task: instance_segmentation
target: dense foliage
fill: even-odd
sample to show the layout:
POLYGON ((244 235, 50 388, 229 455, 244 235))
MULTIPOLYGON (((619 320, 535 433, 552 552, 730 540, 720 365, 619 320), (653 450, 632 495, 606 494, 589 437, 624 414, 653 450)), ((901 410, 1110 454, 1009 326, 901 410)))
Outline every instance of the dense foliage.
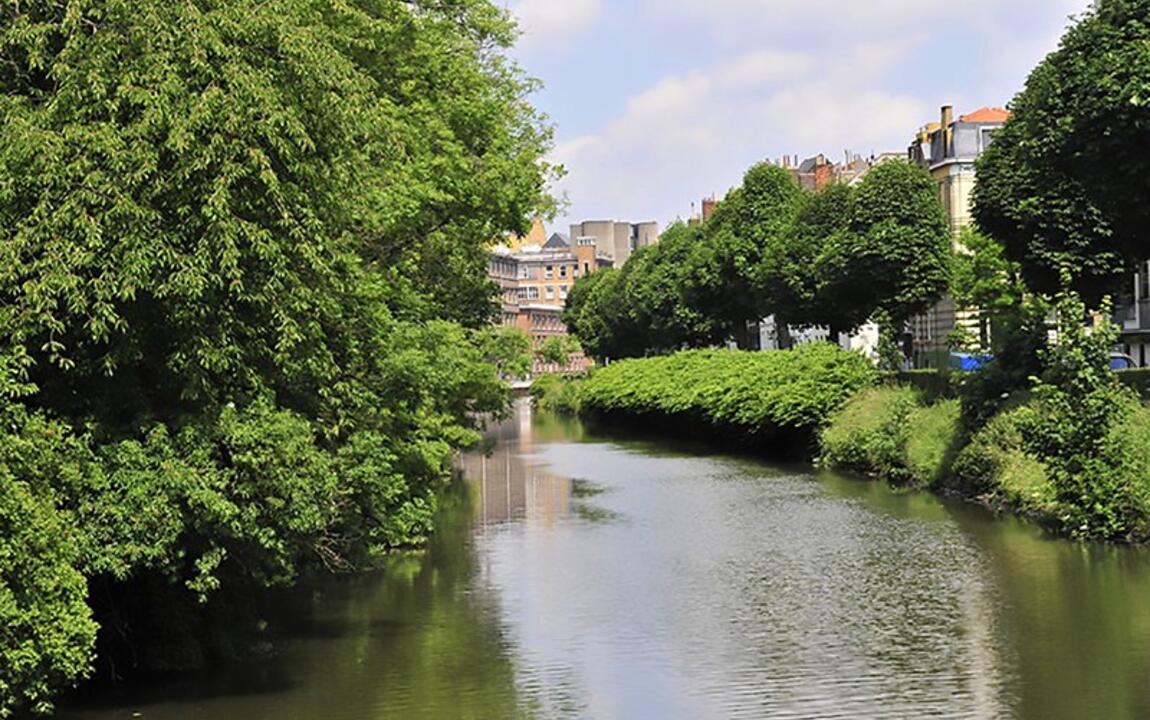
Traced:
POLYGON ((196 664, 209 652, 186 647, 206 618, 246 588, 287 583, 309 568, 348 569, 425 538, 453 449, 472 441, 471 414, 502 409, 507 396, 491 360, 516 355, 475 329, 490 319, 495 297, 485 273, 487 240, 517 230, 543 205, 549 130, 524 99, 533 86, 505 56, 516 33, 506 11, 485 0, 356 0, 330 5, 297 0, 70 0, 11 3, 0 20, 0 298, 0 717, 21 706, 44 710, 54 691, 90 671, 94 614, 101 624, 99 648, 117 671, 196 664), (165 653, 167 637, 183 647, 165 653))
POLYGON ((829 344, 817 344, 790 351, 759 353, 719 350, 688 351, 662 357, 617 362, 596 371, 578 389, 583 410, 602 415, 667 419, 713 428, 730 437, 758 440, 798 440, 796 450, 804 451, 801 440, 809 436, 855 392, 874 382, 877 374, 870 362, 859 354, 845 351, 829 344))
POLYGON ((1007 256, 1020 264, 1029 288, 1048 295, 1061 290, 1061 269, 1071 269, 1075 287, 1093 307, 1105 295, 1117 291, 1126 272, 1135 262, 1146 260, 1145 231, 1150 222, 1150 209, 1144 199, 1150 194, 1150 158, 1129 149, 1145 147, 1150 117, 1150 8, 1149 0, 1102 0, 1080 18, 1065 36, 1060 47, 1033 71, 1024 90, 1012 102, 1013 115, 979 162, 979 180, 974 193, 974 214, 981 228, 1005 245, 1007 256))
POLYGON ((559 415, 575 415, 580 412, 582 405, 579 380, 555 374, 546 374, 535 377, 531 389, 531 395, 536 404, 543 410, 559 415))
POLYGON ((871 169, 858 186, 832 185, 817 193, 804 193, 786 169, 763 164, 751 168, 741 185, 719 204, 713 217, 699 226, 672 226, 656 247, 641 250, 620 270, 598 273, 577 282, 568 302, 567 323, 592 355, 602 358, 638 357, 716 345, 729 338, 745 344, 747 324, 774 315, 780 326, 828 326, 834 334, 853 330, 878 315, 899 332, 912 316, 927 309, 947 288, 950 269, 950 235, 933 182, 923 170, 901 162, 885 162, 871 169))

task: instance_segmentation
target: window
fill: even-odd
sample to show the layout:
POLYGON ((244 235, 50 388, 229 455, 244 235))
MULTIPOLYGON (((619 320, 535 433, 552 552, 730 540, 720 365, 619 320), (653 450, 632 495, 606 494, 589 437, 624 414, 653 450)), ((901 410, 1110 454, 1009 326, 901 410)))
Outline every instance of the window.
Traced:
POLYGON ((560 287, 560 298, 566 301, 568 294, 568 285, 564 285, 560 287))
POLYGON ((523 287, 518 289, 518 296, 520 300, 535 300, 539 299, 539 287, 523 287))
POLYGON ((993 138, 998 129, 999 128, 983 128, 981 131, 981 150, 984 151, 990 147, 993 142, 993 138))
POLYGON ((544 274, 545 279, 553 279, 554 275, 554 267, 551 265, 547 265, 545 271, 545 276, 544 274))
POLYGON ((565 279, 568 275, 568 268, 566 265, 562 265, 561 267, 560 265, 560 277, 565 279))
POLYGON ((554 287, 547 287, 545 290, 546 299, 550 300, 554 298, 554 287))
POLYGON ((529 279, 531 276, 529 267, 525 266, 521 266, 519 270, 519 279, 529 279))
POLYGON ((590 274, 590 263, 588 262, 584 262, 583 267, 583 271, 584 275, 586 275, 590 274))

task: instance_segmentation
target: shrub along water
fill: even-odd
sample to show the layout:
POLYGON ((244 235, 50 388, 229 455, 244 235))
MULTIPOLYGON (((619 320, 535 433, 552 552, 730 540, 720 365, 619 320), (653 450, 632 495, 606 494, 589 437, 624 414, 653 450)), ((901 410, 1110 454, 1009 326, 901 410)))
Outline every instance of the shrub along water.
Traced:
MULTIPOLYGON (((1003 408, 984 423, 981 417, 987 403, 967 403, 967 409, 977 409, 964 417, 957 399, 928 403, 922 393, 901 386, 870 389, 853 398, 831 421, 821 435, 822 461, 827 466, 861 471, 887 480, 950 491, 1035 517, 1061 533, 1080 538, 1139 542, 1150 537, 1150 412, 1109 367, 1109 352, 1116 339, 1114 327, 1104 320, 1091 329, 1084 324, 1085 308, 1075 295, 1067 292, 1058 299, 1059 342, 1040 352, 1045 370, 1031 390, 995 403, 1003 408)), ((974 381, 965 392, 983 393, 983 384, 974 381)))
POLYGON ((945 476, 960 439, 960 406, 957 400, 946 400, 931 404, 923 403, 921 392, 905 386, 886 386, 867 390, 853 397, 842 410, 833 417, 821 436, 821 462, 826 466, 857 471, 896 483, 921 487, 932 487, 945 476))
POLYGON ((687 351, 668 356, 618 362, 594 372, 579 390, 584 411, 600 416, 642 417, 654 420, 668 420, 685 429, 709 428, 737 440, 766 442, 779 447, 789 444, 804 453, 820 427, 852 394, 875 383, 878 374, 869 361, 862 356, 822 342, 794 350, 760 353, 720 350, 687 351))
POLYGON ((577 380, 557 374, 544 374, 535 378, 530 393, 540 408, 559 415, 576 415, 581 409, 581 400, 577 380))

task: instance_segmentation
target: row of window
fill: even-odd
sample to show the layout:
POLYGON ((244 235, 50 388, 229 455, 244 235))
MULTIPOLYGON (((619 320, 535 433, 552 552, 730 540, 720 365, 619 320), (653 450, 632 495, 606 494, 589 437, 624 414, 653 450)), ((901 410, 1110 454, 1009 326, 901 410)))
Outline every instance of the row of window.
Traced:
POLYGON ((566 300, 568 295, 569 287, 566 285, 562 285, 558 289, 558 292, 554 286, 545 286, 541 295, 541 288, 533 286, 521 287, 518 290, 518 298, 521 300, 538 300, 542 298, 548 300, 556 300, 554 299, 566 300))
MULTIPOLYGON (((579 278, 579 266, 576 264, 562 264, 558 265, 547 265, 542 268, 542 279, 551 280, 555 279, 557 274, 559 279, 574 278, 579 278)), ((538 279, 539 275, 538 273, 533 274, 531 266, 525 265, 521 265, 519 271, 519 279, 538 279)), ((590 263, 586 262, 583 265, 583 275, 590 274, 590 263)))
POLYGON ((564 326, 562 320, 558 315, 551 314, 530 313, 530 319, 531 327, 535 329, 545 329, 552 328, 557 329, 564 326))

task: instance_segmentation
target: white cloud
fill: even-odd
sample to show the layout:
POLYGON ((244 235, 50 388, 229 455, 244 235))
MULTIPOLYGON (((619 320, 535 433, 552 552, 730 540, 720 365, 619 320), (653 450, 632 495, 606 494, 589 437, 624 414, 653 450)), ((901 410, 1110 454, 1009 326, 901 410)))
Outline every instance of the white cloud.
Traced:
POLYGON ((600 133, 561 142, 553 156, 570 171, 562 186, 581 215, 669 221, 689 214, 690 203, 709 193, 723 194, 752 162, 794 153, 812 155, 822 151, 835 156, 846 148, 861 153, 904 149, 912 133, 928 116, 928 107, 916 98, 880 90, 881 81, 912 44, 882 46, 865 44, 817 54, 758 49, 704 70, 666 77, 627 102, 623 113, 600 133))
MULTIPOLYGON (((570 197, 575 220, 590 216, 665 222, 689 214, 692 202, 713 192, 721 197, 753 162, 797 153, 805 158, 823 151, 837 161, 845 149, 862 154, 904 151, 916 129, 937 116, 939 104, 954 104, 960 112, 1007 102, 1022 85, 1029 69, 1056 45, 1069 16, 1084 11, 1089 0, 870 0, 638 0, 645 32, 663 39, 669 57, 706 59, 651 82, 647 88, 610 107, 597 131, 561 141, 553 155, 570 173, 558 188, 570 197)), ((626 58, 618 58, 618 72, 627 72, 626 58)))
POLYGON ((530 49, 556 45, 564 46, 570 42, 580 33, 590 28, 601 16, 603 9, 602 0, 520 0, 512 7, 512 12, 518 20, 523 33, 520 43, 523 48, 530 49))
POLYGON ((874 33, 886 33, 908 29, 941 30, 951 26, 987 24, 1006 11, 1023 17, 1030 12, 1048 13, 1051 3, 1085 6, 1087 0, 1072 3, 1065 0, 967 0, 957 3, 952 0, 712 0, 702 3, 697 0, 648 0, 648 13, 653 17, 667 18, 674 16, 689 18, 704 25, 722 39, 733 40, 752 34, 771 37, 812 37, 811 33, 852 33, 859 37, 874 33))

